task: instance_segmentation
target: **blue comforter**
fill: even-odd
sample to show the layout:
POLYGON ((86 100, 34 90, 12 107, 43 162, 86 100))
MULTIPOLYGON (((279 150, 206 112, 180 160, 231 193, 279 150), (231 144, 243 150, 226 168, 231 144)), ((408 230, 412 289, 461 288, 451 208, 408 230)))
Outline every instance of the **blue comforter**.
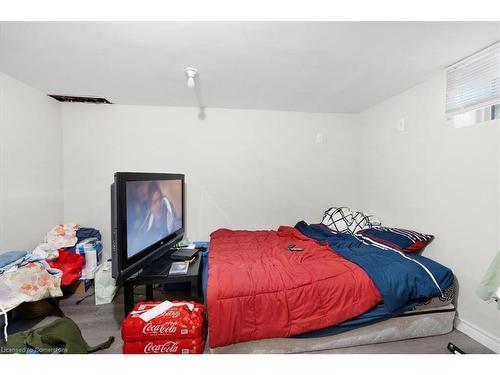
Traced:
POLYGON ((442 291, 452 284, 454 277, 452 271, 436 262, 420 255, 412 254, 406 254, 393 250, 385 250, 363 242, 353 235, 333 232, 323 225, 309 225, 302 220, 294 227, 305 235, 322 243, 327 243, 332 250, 364 269, 373 281, 383 297, 383 304, 378 307, 386 310, 388 316, 400 311, 414 302, 426 300, 433 297, 442 295, 442 291))

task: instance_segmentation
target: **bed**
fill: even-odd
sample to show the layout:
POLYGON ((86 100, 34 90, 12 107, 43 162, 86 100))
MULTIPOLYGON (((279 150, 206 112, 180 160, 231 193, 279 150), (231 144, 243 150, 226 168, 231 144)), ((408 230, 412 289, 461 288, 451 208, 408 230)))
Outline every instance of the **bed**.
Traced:
POLYGON ((291 353, 335 348, 447 333, 451 330, 455 311, 453 303, 454 277, 450 269, 419 255, 403 256, 364 244, 352 236, 345 235, 339 236, 299 221, 295 228, 281 227, 276 231, 238 231, 220 230, 212 233, 209 252, 203 256, 203 282, 208 314, 208 346, 213 353, 291 353), (304 248, 304 252, 294 253, 286 250, 289 243, 304 248))

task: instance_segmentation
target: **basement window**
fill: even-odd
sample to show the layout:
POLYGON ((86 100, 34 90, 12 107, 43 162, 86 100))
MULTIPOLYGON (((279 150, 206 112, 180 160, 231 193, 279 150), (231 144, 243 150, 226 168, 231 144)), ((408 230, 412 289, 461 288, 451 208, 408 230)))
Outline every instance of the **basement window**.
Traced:
POLYGON ((446 115, 449 120, 452 120, 455 126, 460 127, 471 125, 500 118, 500 42, 496 42, 495 44, 468 57, 451 66, 447 70, 446 115))
POLYGON ((491 120, 499 120, 500 118, 500 104, 493 106, 492 107, 491 120))
POLYGON ((465 127, 486 122, 488 121, 500 119, 500 105, 487 106, 488 107, 466 112, 464 113, 458 114, 450 118, 454 126, 458 128, 465 127))

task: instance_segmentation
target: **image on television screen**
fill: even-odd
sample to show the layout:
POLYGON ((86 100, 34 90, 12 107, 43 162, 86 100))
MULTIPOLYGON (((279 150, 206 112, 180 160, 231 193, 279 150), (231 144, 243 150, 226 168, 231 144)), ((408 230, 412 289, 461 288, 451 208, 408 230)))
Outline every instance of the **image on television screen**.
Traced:
POLYGON ((182 224, 182 180, 158 180, 156 181, 130 181, 126 183, 127 215, 127 254, 129 258, 181 228, 182 224))

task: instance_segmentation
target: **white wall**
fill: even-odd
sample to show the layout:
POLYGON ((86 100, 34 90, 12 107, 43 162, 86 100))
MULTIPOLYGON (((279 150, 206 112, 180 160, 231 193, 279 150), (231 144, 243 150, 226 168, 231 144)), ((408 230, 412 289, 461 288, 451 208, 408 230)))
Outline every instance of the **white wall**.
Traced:
POLYGON ((62 112, 61 105, 41 92, 25 85, 0 72, 0 252, 16 249, 31 250, 38 244, 49 229, 63 219, 62 170, 62 112))
POLYGON ((211 231, 221 227, 244 229, 276 228, 280 225, 293 225, 301 219, 319 221, 325 208, 335 204, 351 204, 355 202, 354 176, 356 172, 351 166, 355 156, 352 146, 354 139, 353 126, 357 125, 358 116, 352 115, 317 114, 263 111, 208 109, 204 120, 199 120, 197 109, 177 107, 65 104, 63 108, 64 136, 64 220, 98 227, 103 234, 105 251, 109 254, 110 232, 110 204, 109 189, 115 171, 173 172, 186 174, 187 236, 192 240, 207 240, 211 231), (323 143, 316 143, 318 132, 323 138, 323 143))
POLYGON ((499 208, 499 190, 500 166, 499 161, 500 121, 489 122, 474 126, 456 129, 444 119, 444 107, 446 82, 444 73, 434 78, 363 112, 359 136, 362 153, 359 165, 360 207, 381 216, 384 224, 410 228, 433 234, 437 237, 423 254, 451 268, 457 276, 460 289, 458 308, 459 319, 466 325, 465 330, 475 330, 483 334, 483 342, 498 346, 500 334, 500 312, 495 308, 496 304, 487 304, 476 296, 475 291, 483 275, 499 248, 500 231, 499 208), (401 132, 397 129, 400 118, 405 118, 406 130, 401 132))

